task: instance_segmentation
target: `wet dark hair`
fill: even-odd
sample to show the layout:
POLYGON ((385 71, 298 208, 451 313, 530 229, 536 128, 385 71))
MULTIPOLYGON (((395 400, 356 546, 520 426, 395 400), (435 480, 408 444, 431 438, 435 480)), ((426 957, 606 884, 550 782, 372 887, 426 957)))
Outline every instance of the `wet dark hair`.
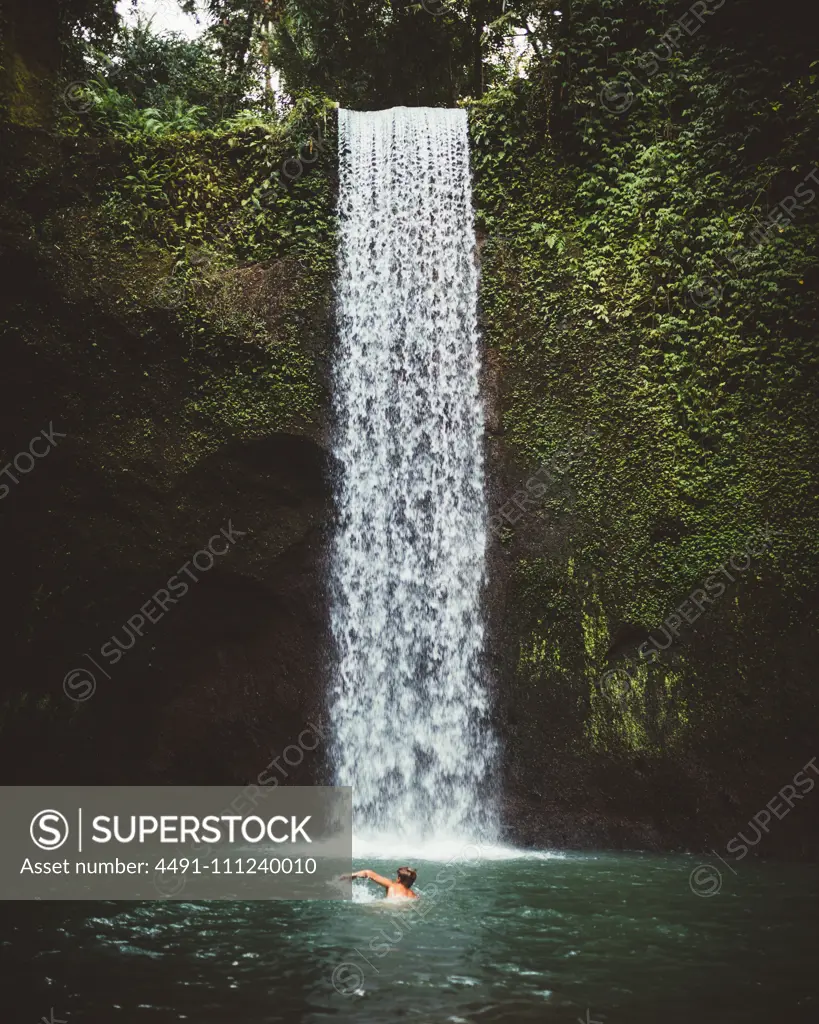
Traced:
POLYGON ((415 881, 417 876, 416 871, 408 867, 399 867, 397 871, 398 880, 407 888, 411 888, 415 881))

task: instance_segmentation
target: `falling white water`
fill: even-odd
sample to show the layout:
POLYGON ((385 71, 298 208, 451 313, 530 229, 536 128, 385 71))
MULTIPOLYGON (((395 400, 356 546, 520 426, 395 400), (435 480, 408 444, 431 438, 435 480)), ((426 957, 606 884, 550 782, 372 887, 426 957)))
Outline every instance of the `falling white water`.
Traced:
POLYGON ((479 388, 480 355, 477 328, 477 284, 466 112, 459 110, 401 107, 379 112, 339 111, 340 193, 340 243, 338 297, 339 342, 334 367, 338 524, 332 552, 332 626, 337 652, 331 702, 337 784, 354 786, 356 837, 383 847, 397 841, 406 849, 494 834, 491 771, 495 746, 487 725, 489 707, 483 672, 484 631, 481 608, 486 542, 483 452, 483 414, 479 388))

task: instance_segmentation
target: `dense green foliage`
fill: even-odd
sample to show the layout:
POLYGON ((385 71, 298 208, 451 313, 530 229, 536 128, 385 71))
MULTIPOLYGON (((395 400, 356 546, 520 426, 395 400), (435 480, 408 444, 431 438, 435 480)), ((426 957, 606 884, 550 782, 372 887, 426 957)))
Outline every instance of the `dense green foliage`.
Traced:
MULTIPOLYGON (((207 38, 188 40, 175 35, 154 33, 149 22, 139 22, 135 27, 123 26, 105 53, 90 45, 86 51, 85 65, 90 78, 87 95, 92 110, 105 116, 111 107, 110 127, 117 129, 120 110, 127 117, 135 111, 148 109, 166 115, 164 119, 179 119, 179 113, 192 109, 212 123, 237 112, 241 105, 236 84, 225 79, 220 56, 214 46, 207 38)), ((183 128, 197 127, 197 124, 185 124, 183 128)))
POLYGON ((440 0, 401 4, 386 4, 381 0, 347 4, 329 0, 287 4, 275 31, 275 56, 290 88, 297 91, 315 84, 347 106, 379 108, 396 105, 453 105, 462 94, 480 95, 484 87, 484 61, 502 42, 499 32, 486 34, 487 27, 502 15, 502 4, 496 0, 444 3, 440 0))
POLYGON ((374 2, 210 0, 215 24, 198 43, 157 38, 143 28, 112 38, 106 4, 89 4, 67 38, 66 78, 81 84, 60 98, 56 130, 16 164, 9 146, 8 235, 33 249, 60 300, 21 289, 9 319, 38 360, 60 351, 77 394, 101 394, 95 413, 106 429, 105 467, 117 473, 142 465, 159 448, 174 472, 189 469, 226 444, 284 431, 320 433, 326 410, 323 363, 330 340, 330 284, 334 260, 332 100, 361 108, 403 103, 466 104, 470 113, 482 265, 482 317, 490 364, 500 383, 500 426, 489 439, 491 479, 499 500, 544 463, 555 477, 541 505, 508 522, 495 553, 508 581, 500 676, 509 686, 502 700, 515 710, 508 756, 566 763, 565 753, 686 757, 735 741, 752 754, 764 748, 771 722, 782 736, 806 733, 817 720, 811 646, 790 641, 815 625, 814 581, 819 571, 816 446, 819 289, 819 177, 813 148, 819 133, 816 69, 799 20, 771 15, 757 0, 701 0, 698 16, 665 0, 572 0, 547 13, 526 3, 464 2, 391 5, 374 2), (764 529, 774 540, 655 661, 637 653, 703 581, 764 529), (521 77, 507 45, 511 31, 526 32, 532 49, 521 77), (132 362, 123 374, 116 363, 124 324, 132 362), (83 326, 65 331, 74 303, 83 311, 83 326), (272 102, 272 67, 282 72, 277 102, 272 102), (144 391, 133 386, 135 365, 146 376, 144 391))
POLYGON ((380 0, 283 0, 275 4, 259 0, 208 0, 217 26, 216 32, 228 52, 257 52, 279 70, 290 95, 318 89, 348 107, 379 108, 395 105, 452 105, 465 95, 480 97, 486 89, 506 80, 512 72, 511 35, 528 34, 537 41, 544 13, 530 0, 408 0, 399 4, 380 0))
MULTIPOLYGON (((704 664, 690 665, 706 651, 682 642, 651 667, 637 656, 637 648, 697 586, 766 524, 777 534, 772 551, 758 559, 725 603, 736 610, 734 626, 721 610, 722 630, 737 628, 740 597, 765 581, 783 594, 777 617, 804 622, 818 569, 815 424, 819 415, 817 314, 819 185, 812 148, 818 129, 816 76, 791 24, 778 26, 787 38, 757 38, 750 21, 742 49, 718 26, 716 9, 691 37, 683 33, 670 60, 646 77, 660 38, 681 12, 659 0, 630 4, 590 0, 573 3, 550 62, 526 87, 489 97, 473 110, 478 205, 488 238, 484 251, 484 303, 489 343, 500 348, 506 382, 504 436, 532 469, 570 444, 576 453, 540 515, 542 543, 562 532, 561 550, 535 553, 506 532, 511 553, 516 551, 523 638, 519 671, 571 685, 580 651, 585 659, 596 740, 633 746, 668 745, 689 724, 702 736, 703 716, 734 704, 731 692, 764 687, 765 653, 738 669, 732 641, 716 656, 714 677, 724 672, 720 694, 697 687, 693 677, 712 678, 704 664), (602 673, 627 665, 634 678, 624 715, 611 713, 624 692, 624 675, 610 693, 595 690, 602 673), (754 229, 795 192, 802 198, 763 233, 754 229)), ((764 704, 783 713, 777 693, 767 690, 764 704)))
MULTIPOLYGON (((328 153, 335 127, 322 101, 305 99, 281 122, 245 114, 202 129, 177 121, 161 132, 139 119, 112 125, 95 108, 66 116, 62 124, 69 145, 62 161, 58 152, 32 154, 36 160, 17 169, 3 214, 24 224, 43 254, 59 248, 60 260, 55 287, 86 307, 90 323, 100 322, 73 337, 73 344, 95 348, 86 370, 97 378, 88 388, 112 387, 112 416, 120 384, 109 379, 114 367, 104 361, 106 351, 117 344, 104 324, 113 317, 145 338, 168 336, 166 359, 185 377, 183 422, 174 425, 188 434, 178 453, 183 461, 200 458, 230 439, 266 436, 271 430, 311 428, 322 400, 317 355, 326 342, 327 295, 333 260, 332 175, 328 153)), ((41 283, 39 296, 18 295, 10 320, 38 351, 57 325, 46 326, 50 303, 41 283)), ((136 406, 127 413, 142 422, 145 413, 136 406)))

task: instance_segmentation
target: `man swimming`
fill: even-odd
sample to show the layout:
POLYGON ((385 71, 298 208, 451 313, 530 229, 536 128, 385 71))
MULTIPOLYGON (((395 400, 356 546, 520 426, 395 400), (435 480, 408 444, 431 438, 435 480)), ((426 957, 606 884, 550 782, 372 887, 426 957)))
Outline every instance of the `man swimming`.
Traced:
POLYGON ((386 888, 387 892, 387 898, 404 898, 417 899, 418 895, 410 890, 417 877, 416 871, 408 867, 400 867, 397 871, 397 879, 393 881, 368 869, 341 876, 345 879, 356 878, 366 878, 386 888))

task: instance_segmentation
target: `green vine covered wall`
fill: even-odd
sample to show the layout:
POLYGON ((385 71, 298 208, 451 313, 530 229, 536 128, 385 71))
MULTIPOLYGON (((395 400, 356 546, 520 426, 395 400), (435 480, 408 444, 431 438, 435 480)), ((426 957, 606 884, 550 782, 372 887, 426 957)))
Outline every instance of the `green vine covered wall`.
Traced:
POLYGON ((110 137, 87 132, 83 113, 65 120, 62 133, 47 153, 37 152, 38 164, 17 170, 16 188, 7 205, 16 207, 17 230, 29 236, 28 259, 59 252, 59 260, 49 267, 52 287, 65 301, 92 314, 90 332, 86 321, 77 337, 65 337, 61 324, 48 324, 51 305, 21 289, 15 312, 26 343, 34 350, 52 347, 59 331, 61 346, 77 346, 76 373, 88 376, 89 389, 101 385, 117 429, 134 436, 124 421, 139 414, 140 396, 131 410, 126 396, 117 392, 117 362, 132 344, 151 352, 144 377, 183 378, 165 398, 182 414, 188 436, 185 452, 205 454, 228 440, 262 436, 272 430, 315 428, 323 391, 321 363, 325 352, 329 282, 334 258, 331 189, 334 143, 325 105, 303 103, 284 124, 246 117, 210 129, 152 135, 135 132, 110 137), (106 333, 112 320, 126 327, 129 340, 106 333))
MULTIPOLYGON (((509 578, 506 603, 496 612, 502 637, 498 671, 516 681, 506 698, 519 752, 544 738, 543 773, 554 774, 551 758, 588 757, 590 748, 614 759, 686 760, 692 775, 704 775, 737 742, 743 763, 770 752, 770 730, 794 739, 816 726, 817 701, 810 680, 814 653, 791 642, 815 625, 814 598, 819 561, 814 431, 819 413, 817 315, 819 180, 812 143, 818 128, 813 66, 780 56, 776 37, 765 40, 765 62, 751 59, 718 30, 716 9, 702 17, 701 32, 678 38, 665 65, 657 57, 679 12, 669 3, 635 4, 635 18, 622 14, 622 3, 573 3, 563 39, 543 77, 471 104, 478 216, 482 232, 482 298, 486 340, 500 385, 500 426, 490 441, 498 547, 496 572, 509 578), (551 482, 539 501, 509 500, 543 466, 551 482)), ((732 800, 741 779, 721 783, 732 800)))
POLYGON ((11 300, 5 306, 4 450, 13 454, 34 433, 51 423, 65 436, 46 470, 23 480, 5 504, 8 620, 20 638, 11 653, 13 684, 1 696, 0 730, 8 737, 61 736, 85 750, 73 758, 80 773, 93 747, 111 733, 111 715, 127 718, 131 740, 116 754, 121 771, 163 772, 166 729, 180 735, 180 768, 198 764, 208 746, 228 753, 238 745, 249 763, 261 757, 270 737, 290 730, 299 708, 286 686, 258 687, 251 664, 270 672, 272 642, 277 663, 313 706, 318 703, 320 594, 318 533, 327 515, 324 440, 334 243, 335 116, 331 103, 306 97, 284 118, 244 115, 206 127, 102 124, 79 90, 49 132, 19 126, 6 130, 3 266, 11 300), (106 638, 207 535, 230 520, 251 537, 183 612, 194 620, 191 649, 159 636, 120 670, 114 705, 80 706, 59 697, 61 679, 80 651, 106 638), (235 692, 236 701, 227 712, 222 687, 235 692), (280 600, 287 611, 277 617, 269 608, 280 600), (10 543, 25 532, 26 545, 10 543))

